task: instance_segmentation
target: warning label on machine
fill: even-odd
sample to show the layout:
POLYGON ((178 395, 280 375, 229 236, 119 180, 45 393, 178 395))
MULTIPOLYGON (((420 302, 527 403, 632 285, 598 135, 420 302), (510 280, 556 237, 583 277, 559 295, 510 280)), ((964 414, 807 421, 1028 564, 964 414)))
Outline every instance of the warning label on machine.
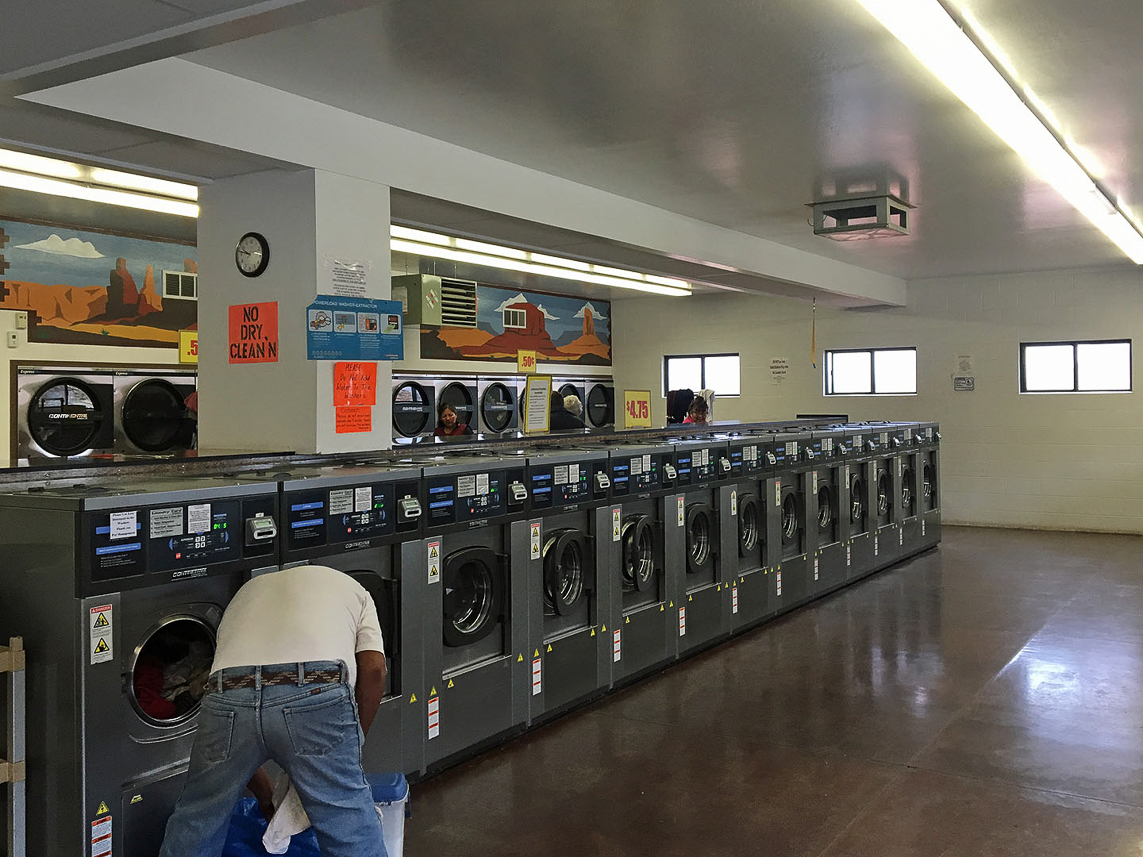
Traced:
POLYGON ((537 651, 536 656, 534 656, 532 664, 532 695, 539 695, 542 691, 542 659, 537 651))
POLYGON ((679 608, 679 636, 685 636, 686 632, 686 608, 681 606, 679 608))
POLYGON ((621 523, 621 508, 612 508, 612 541, 617 542, 621 540, 621 534, 622 530, 621 523))
POLYGON ((428 727, 428 738, 433 739, 439 736, 440 727, 439 724, 439 697, 434 695, 428 701, 427 707, 428 715, 427 721, 428 727))
POLYGON ((530 523, 530 556, 531 560, 539 560, 541 557, 541 524, 537 522, 530 523))
POLYGON ((112 848, 112 817, 108 816, 98 818, 92 822, 91 845, 91 857, 101 857, 111 854, 112 848))
POLYGON ((427 574, 428 584, 433 584, 439 582, 440 578, 441 552, 441 540, 427 542, 427 574))
POLYGON ((101 605, 90 609, 89 615, 90 631, 90 656, 92 665, 113 661, 113 649, 112 622, 113 612, 112 605, 101 605))
POLYGON ((615 629, 613 633, 613 661, 618 663, 621 659, 621 633, 620 629, 615 629))

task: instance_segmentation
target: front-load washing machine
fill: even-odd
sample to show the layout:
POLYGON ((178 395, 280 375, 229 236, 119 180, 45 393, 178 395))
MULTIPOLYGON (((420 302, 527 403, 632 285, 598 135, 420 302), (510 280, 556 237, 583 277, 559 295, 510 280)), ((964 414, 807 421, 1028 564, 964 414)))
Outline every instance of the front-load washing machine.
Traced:
POLYGON ((16 405, 11 433, 13 459, 23 460, 112 454, 114 447, 114 381, 110 371, 59 365, 18 365, 16 371, 16 405))
POLYGON ((529 456, 527 476, 530 490, 529 547, 527 557, 528 629, 531 681, 529 696, 529 723, 541 722, 608 690, 610 682, 610 648, 605 641, 613 580, 604 566, 608 554, 599 555, 613 532, 612 513, 607 506, 611 486, 605 449, 563 449, 529 456))
POLYGON ((808 559, 812 590, 815 595, 825 594, 845 584, 847 566, 844 548, 845 519, 844 515, 847 492, 844 467, 848 451, 844 428, 813 428, 811 435, 811 447, 816 455, 815 467, 811 470, 808 497, 811 507, 807 515, 812 543, 812 554, 808 559))
POLYGON ((871 573, 874 569, 874 534, 877 524, 877 490, 874 464, 879 450, 872 430, 865 424, 848 424, 843 427, 851 457, 846 467, 846 481, 848 497, 846 546, 847 580, 853 580, 871 573))
POLYGON ((922 447, 924 440, 921 424, 912 422, 895 422, 894 426, 895 436, 899 439, 897 463, 897 480, 900 487, 900 498, 901 506, 899 538, 900 557, 904 559, 923 550, 921 537, 922 507, 921 497, 922 489, 922 447))
POLYGON ((615 420, 615 398, 614 383, 612 379, 603 379, 589 378, 584 380, 583 418, 587 428, 595 430, 609 430, 614 428, 615 420))
POLYGON ((922 548, 933 547, 941 541, 941 506, 939 493, 940 485, 940 433, 938 423, 922 423, 924 441, 921 448, 920 459, 920 474, 921 542, 922 548))
POLYGON ((523 728, 527 722, 531 664, 522 658, 528 641, 526 558, 529 542, 525 516, 528 498, 524 460, 505 462, 492 457, 441 455, 423 458, 425 512, 421 540, 404 545, 412 553, 414 565, 428 571, 422 623, 426 690, 418 706, 422 719, 426 769, 433 772, 523 728))
POLYGON ((431 441, 437 420, 435 387, 431 379, 419 376, 404 376, 394 375, 392 382, 392 415, 394 444, 404 444, 431 441))
POLYGON ((118 857, 154 857, 158 852, 167 820, 183 787, 201 698, 213 659, 216 628, 231 597, 254 570, 277 567, 276 484, 221 484, 217 480, 180 479, 164 482, 106 481, 0 494, 0 560, 5 568, 0 625, 23 637, 29 660, 27 683, 27 835, 29 857, 96 854, 118 857))
MULTIPOLYGON (((478 385, 476 377, 451 376, 435 379, 435 395, 438 409, 445 404, 449 405, 456 414, 458 423, 467 424, 475 432, 479 430, 479 408, 478 385)), ((434 413, 434 428, 436 418, 434 413)))
POLYGON ((196 444, 196 417, 186 407, 186 399, 197 390, 197 372, 193 370, 116 370, 114 374, 115 396, 115 428, 114 449, 116 453, 136 456, 169 454, 194 448, 196 444))
POLYGON ((872 434, 867 445, 873 452, 870 468, 870 482, 874 500, 873 570, 880 570, 895 563, 900 556, 899 513, 899 482, 897 478, 898 458, 894 432, 886 423, 871 423, 867 425, 872 434))
POLYGON ((422 516, 420 469, 363 464, 327 466, 285 475, 281 482, 283 536, 281 554, 282 567, 312 562, 339 569, 360 583, 372 596, 380 621, 388 670, 386 688, 363 751, 363 763, 367 771, 401 771, 411 776, 423 770, 423 728, 419 709, 412 701, 424 695, 422 623, 425 581, 422 567, 412 565, 411 552, 401 552, 403 542, 417 538, 422 516))
POLYGON ((741 632, 761 622, 772 612, 769 594, 769 570, 772 563, 768 552, 767 511, 768 481, 773 478, 773 467, 769 463, 773 445, 768 435, 732 436, 729 441, 731 468, 731 496, 723 511, 722 525, 737 535, 737 549, 727 556, 728 571, 731 575, 731 627, 736 632, 741 632))
POLYGON ((810 596, 810 583, 807 568, 807 552, 808 548, 806 483, 809 468, 805 450, 808 432, 796 429, 782 429, 773 433, 774 452, 777 460, 773 485, 774 510, 770 518, 773 528, 773 543, 779 546, 772 596, 776 613, 786 612, 810 596))
POLYGON ((608 446, 612 496, 610 535, 604 542, 605 563, 612 581, 612 608, 605 642, 609 645, 612 686, 624 685, 674 660, 676 651, 676 624, 667 583, 683 576, 683 529, 677 522, 677 474, 672 447, 635 441, 608 446))
POLYGON ((474 427, 474 431, 479 431, 482 435, 491 437, 513 435, 519 432, 521 427, 519 393, 521 385, 517 377, 485 377, 478 380, 479 425, 474 427))
POLYGON ((717 642, 730 633, 730 566, 737 567, 730 559, 737 555, 737 533, 722 525, 722 511, 729 503, 733 487, 729 481, 731 468, 727 439, 705 436, 677 441, 674 446, 679 489, 682 493, 681 508, 685 548, 685 561, 682 575, 676 575, 672 598, 677 610, 678 653, 680 657, 717 642))

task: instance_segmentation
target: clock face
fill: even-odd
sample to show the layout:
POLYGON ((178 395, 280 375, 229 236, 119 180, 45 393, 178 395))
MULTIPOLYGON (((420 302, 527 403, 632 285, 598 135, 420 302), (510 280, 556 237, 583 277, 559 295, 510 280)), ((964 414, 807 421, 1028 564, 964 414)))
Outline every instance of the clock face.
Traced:
POLYGON ((260 275, 266 268, 269 262, 269 250, 268 243, 264 237, 258 233, 250 232, 243 236, 238 243, 235 252, 235 261, 240 272, 246 276, 252 277, 260 275))

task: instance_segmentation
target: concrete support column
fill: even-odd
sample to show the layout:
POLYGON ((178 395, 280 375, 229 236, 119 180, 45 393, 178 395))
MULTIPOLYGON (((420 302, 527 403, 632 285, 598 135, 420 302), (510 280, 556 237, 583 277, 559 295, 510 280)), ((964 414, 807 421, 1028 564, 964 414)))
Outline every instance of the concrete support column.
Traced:
POLYGON ((333 452, 385 449, 391 445, 390 363, 378 362, 377 396, 370 432, 336 434, 333 398, 333 361, 308 361, 306 343, 306 308, 320 294, 330 294, 329 260, 363 262, 369 265, 366 298, 389 299, 389 186, 323 171, 301 170, 294 172, 270 171, 217 182, 201 190, 199 229, 199 350, 200 396, 199 443, 204 453, 223 450, 333 452), (231 364, 229 348, 229 307, 259 303, 277 303, 278 349, 276 362, 231 364), (235 264, 235 245, 246 232, 259 232, 269 241, 270 263, 260 277, 242 276, 235 264))

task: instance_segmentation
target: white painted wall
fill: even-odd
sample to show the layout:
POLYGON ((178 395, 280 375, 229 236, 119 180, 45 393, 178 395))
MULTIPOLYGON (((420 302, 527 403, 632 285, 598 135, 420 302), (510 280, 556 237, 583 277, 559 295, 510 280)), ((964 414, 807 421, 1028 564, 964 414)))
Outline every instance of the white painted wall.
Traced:
POLYGON ((16 319, 27 314, 22 311, 4 310, 0 312, 0 348, 3 354, 3 364, 0 370, 0 400, 11 402, 9 419, 0 421, 0 459, 7 460, 17 417, 11 382, 13 363, 55 363, 59 362, 130 367, 148 365, 178 365, 178 350, 170 348, 125 347, 29 342, 26 328, 18 328, 16 319), (16 332, 18 345, 14 348, 7 345, 8 331, 16 332))
MULTIPOLYGON (((616 389, 660 388, 663 354, 736 351, 742 354, 742 397, 716 400, 718 419, 787 419, 799 412, 846 412, 853 418, 938 419, 942 432, 943 499, 946 522, 1090 531, 1143 533, 1143 394, 1019 395, 1018 387, 1019 342, 1037 340, 1135 338, 1134 377, 1139 385, 1143 275, 1134 271, 1065 271, 909 282, 907 307, 873 311, 817 310, 818 368, 810 363, 811 305, 791 299, 732 296, 682 300, 640 299, 614 302, 616 389), (906 397, 826 397, 822 393, 821 350, 868 346, 916 346, 918 350, 918 395, 906 397), (975 359, 976 393, 953 393, 951 381, 956 357, 967 354, 975 359), (786 383, 774 386, 767 367, 774 356, 791 361, 786 383)), ((665 422, 665 399, 654 398, 654 419, 665 422)))
POLYGON ((294 173, 270 172, 229 179, 203 188, 200 195, 199 245, 200 411, 199 434, 201 449, 318 452, 337 452, 388 448, 391 443, 390 365, 379 362, 377 404, 373 409, 371 433, 335 434, 332 389, 333 361, 308 361, 306 349, 306 308, 318 294, 330 293, 325 267, 327 257, 372 263, 368 297, 387 300, 391 291, 389 276, 389 187, 329 173, 305 170, 294 173), (275 363, 230 365, 228 351, 228 312, 231 305, 278 302, 279 358, 275 363), (234 247, 241 236, 250 230, 262 233, 270 245, 270 265, 261 276, 251 279, 240 275, 234 263, 234 247))

